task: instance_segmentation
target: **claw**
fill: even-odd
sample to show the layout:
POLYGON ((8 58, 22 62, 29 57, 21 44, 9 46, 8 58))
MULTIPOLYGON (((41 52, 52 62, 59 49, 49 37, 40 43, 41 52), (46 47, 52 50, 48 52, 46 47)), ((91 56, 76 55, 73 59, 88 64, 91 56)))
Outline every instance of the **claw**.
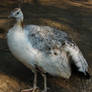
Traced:
POLYGON ((22 92, 32 92, 33 91, 33 87, 32 89, 26 89, 20 91, 22 92))
POLYGON ((37 88, 33 89, 35 88, 30 88, 32 89, 25 89, 20 92, 39 92, 41 91, 37 88))

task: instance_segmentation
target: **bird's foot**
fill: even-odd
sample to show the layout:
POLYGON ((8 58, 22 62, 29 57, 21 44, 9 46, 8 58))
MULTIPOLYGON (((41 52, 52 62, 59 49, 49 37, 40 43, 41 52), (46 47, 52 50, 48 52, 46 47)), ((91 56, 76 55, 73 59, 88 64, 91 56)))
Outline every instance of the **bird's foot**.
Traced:
POLYGON ((33 88, 29 89, 25 89, 20 92, 40 92, 39 88, 33 88))
POLYGON ((33 90, 33 88, 29 89, 26 89, 20 91, 22 92, 32 92, 33 90))

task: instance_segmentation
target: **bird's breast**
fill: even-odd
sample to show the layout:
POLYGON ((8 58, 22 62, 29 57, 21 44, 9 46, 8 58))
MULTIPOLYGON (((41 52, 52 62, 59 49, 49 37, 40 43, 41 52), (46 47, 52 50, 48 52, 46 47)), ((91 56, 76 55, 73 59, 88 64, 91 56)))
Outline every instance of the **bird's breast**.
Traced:
POLYGON ((7 36, 8 38, 7 42, 8 40, 8 45, 10 50, 15 57, 23 63, 29 66, 29 68, 31 64, 32 65, 34 66, 35 65, 38 58, 36 57, 40 54, 39 53, 36 49, 34 49, 29 41, 28 42, 27 35, 22 31, 17 31, 15 32, 9 32, 7 36))

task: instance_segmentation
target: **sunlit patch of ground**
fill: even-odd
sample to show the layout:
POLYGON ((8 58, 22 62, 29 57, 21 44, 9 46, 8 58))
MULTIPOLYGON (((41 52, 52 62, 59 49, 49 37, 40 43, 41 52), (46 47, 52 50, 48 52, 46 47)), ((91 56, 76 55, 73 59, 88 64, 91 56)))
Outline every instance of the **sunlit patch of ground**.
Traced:
POLYGON ((21 92, 19 91, 23 88, 25 88, 25 84, 24 83, 19 81, 14 78, 2 73, 0 73, 0 92, 21 92))

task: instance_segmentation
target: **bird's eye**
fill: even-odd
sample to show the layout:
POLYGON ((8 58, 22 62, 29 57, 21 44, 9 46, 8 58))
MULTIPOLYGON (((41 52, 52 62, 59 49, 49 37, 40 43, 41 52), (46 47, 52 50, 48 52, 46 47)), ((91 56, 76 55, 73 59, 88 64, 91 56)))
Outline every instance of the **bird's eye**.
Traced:
POLYGON ((19 14, 19 12, 15 13, 18 14, 19 14))

